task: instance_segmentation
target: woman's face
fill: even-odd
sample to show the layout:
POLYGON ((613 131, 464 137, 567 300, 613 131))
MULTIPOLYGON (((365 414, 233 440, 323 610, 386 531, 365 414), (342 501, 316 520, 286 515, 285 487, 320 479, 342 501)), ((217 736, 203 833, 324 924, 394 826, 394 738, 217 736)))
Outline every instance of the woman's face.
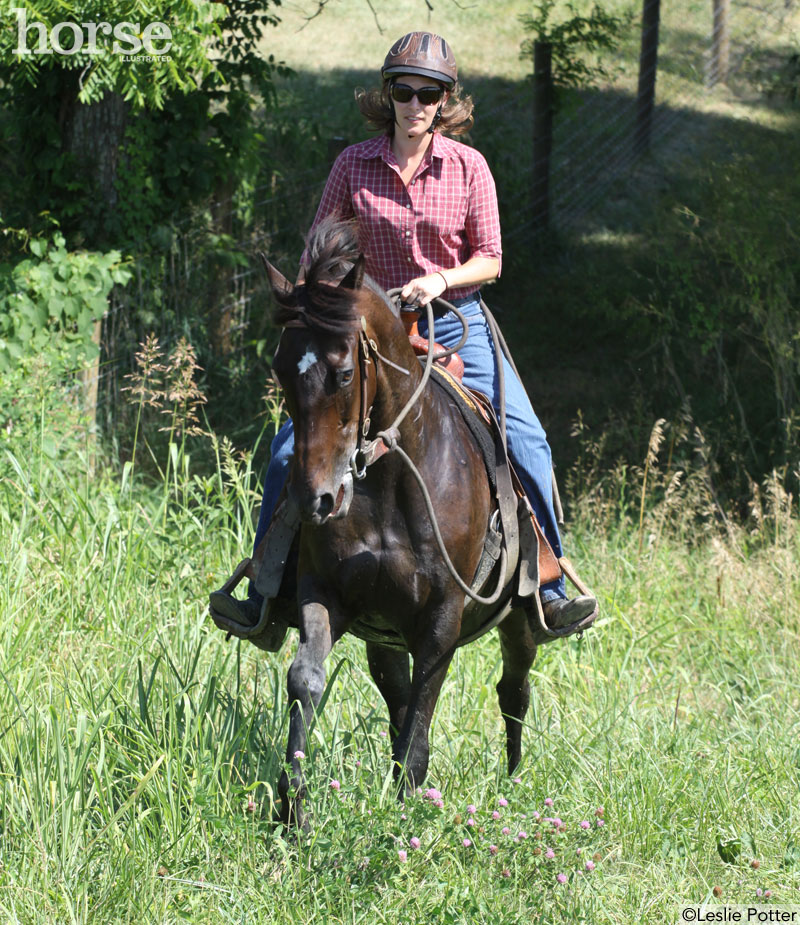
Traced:
POLYGON ((403 103, 393 100, 396 123, 401 130, 410 138, 425 136, 436 114, 438 107, 446 102, 448 94, 442 85, 433 79, 416 75, 399 75, 393 80, 394 84, 401 84, 419 90, 423 88, 438 87, 444 90, 443 94, 440 100, 427 105, 421 104, 416 95, 412 97, 409 102, 403 103))

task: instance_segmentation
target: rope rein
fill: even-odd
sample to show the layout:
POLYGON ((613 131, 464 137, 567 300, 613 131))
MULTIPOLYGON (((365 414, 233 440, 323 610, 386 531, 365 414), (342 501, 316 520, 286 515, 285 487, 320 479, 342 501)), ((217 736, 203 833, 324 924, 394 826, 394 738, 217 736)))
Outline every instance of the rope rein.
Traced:
MULTIPOLYGON (((474 601, 483 605, 492 605, 498 601, 505 587, 507 575, 508 556, 505 543, 501 549, 500 559, 501 567, 497 586, 491 597, 483 597, 473 592, 456 570, 446 549, 429 491, 419 470, 409 456, 399 445, 399 426, 420 397, 430 378, 434 362, 454 354, 464 346, 470 333, 467 319, 454 305, 438 297, 437 302, 457 316, 463 327, 462 337, 454 347, 436 353, 432 347, 428 351, 422 377, 414 391, 389 428, 377 433, 375 439, 356 449, 351 460, 351 469, 355 478, 359 480, 366 477, 366 468, 387 452, 396 452, 408 468, 420 488, 439 550, 451 576, 461 590, 474 601), (359 468, 359 455, 364 461, 359 468)), ((504 448, 507 448, 504 378, 499 344, 494 332, 499 328, 481 299, 481 306, 485 313, 493 338, 499 372, 501 438, 504 448)), ((360 334, 365 354, 371 349, 377 357, 408 376, 409 372, 383 357, 378 351, 377 344, 367 336, 365 319, 362 318, 362 330, 360 334)), ((434 343, 434 316, 432 303, 427 303, 426 309, 430 343, 434 343)), ((387 294, 390 298, 398 299, 400 289, 392 289, 387 294)))

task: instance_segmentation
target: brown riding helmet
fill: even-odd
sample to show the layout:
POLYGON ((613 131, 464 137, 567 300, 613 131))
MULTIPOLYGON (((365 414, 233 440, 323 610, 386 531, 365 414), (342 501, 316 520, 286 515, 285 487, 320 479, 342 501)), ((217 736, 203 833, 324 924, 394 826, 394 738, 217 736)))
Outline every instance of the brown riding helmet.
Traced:
POLYGON ((411 32, 396 41, 386 56, 382 69, 382 76, 385 80, 393 75, 406 74, 418 75, 434 79, 451 87, 457 82, 457 68, 455 58, 449 45, 441 36, 428 32, 411 32))

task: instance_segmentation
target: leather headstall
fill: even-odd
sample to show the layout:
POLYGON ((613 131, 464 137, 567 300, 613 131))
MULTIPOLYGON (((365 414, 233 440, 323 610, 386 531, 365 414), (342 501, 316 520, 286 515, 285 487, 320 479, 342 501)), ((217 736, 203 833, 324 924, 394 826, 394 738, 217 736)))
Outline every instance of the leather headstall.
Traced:
POLYGON ((377 378, 377 363, 379 359, 408 375, 408 371, 398 366, 382 356, 375 341, 367 335, 366 320, 362 315, 361 328, 358 332, 359 343, 358 348, 359 372, 361 383, 361 395, 358 426, 357 445, 350 462, 351 469, 354 479, 363 480, 366 475, 366 469, 384 455, 395 447, 399 434, 396 428, 392 427, 377 434, 375 439, 367 440, 371 424, 372 404, 369 404, 369 367, 374 364, 377 378))

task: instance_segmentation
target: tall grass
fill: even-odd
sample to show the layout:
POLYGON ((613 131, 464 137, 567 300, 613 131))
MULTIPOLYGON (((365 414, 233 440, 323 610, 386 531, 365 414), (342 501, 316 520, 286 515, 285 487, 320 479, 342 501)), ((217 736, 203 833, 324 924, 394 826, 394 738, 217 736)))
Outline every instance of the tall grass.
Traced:
POLYGON ((505 777, 503 728, 493 689, 501 671, 498 641, 493 634, 457 654, 436 713, 429 784, 442 792, 443 808, 421 796, 401 808, 394 799, 384 706, 369 678, 361 643, 346 638, 330 657, 327 705, 310 739, 306 761, 313 828, 308 836, 285 839, 271 824, 274 783, 280 773, 286 730, 285 676, 295 640, 273 657, 223 637, 205 618, 205 596, 252 542, 253 457, 237 455, 210 434, 188 447, 140 436, 160 465, 149 472, 100 466, 89 481, 79 416, 53 391, 5 441, 0 499, 0 717, 0 919, 10 922, 374 922, 666 921, 680 900, 702 901, 719 884, 726 899, 751 902, 758 888, 785 902, 797 900, 800 742, 798 522, 796 504, 773 478, 754 495, 749 521, 722 520, 698 456, 680 451, 700 439, 684 425, 664 424, 664 443, 647 448, 647 474, 633 467, 603 476, 594 471, 591 440, 573 482, 568 550, 600 597, 603 616, 587 638, 543 647, 533 673, 533 696, 517 783, 505 777), (733 840, 740 854, 724 863, 717 842, 733 840), (562 819, 563 832, 534 815, 562 819))

